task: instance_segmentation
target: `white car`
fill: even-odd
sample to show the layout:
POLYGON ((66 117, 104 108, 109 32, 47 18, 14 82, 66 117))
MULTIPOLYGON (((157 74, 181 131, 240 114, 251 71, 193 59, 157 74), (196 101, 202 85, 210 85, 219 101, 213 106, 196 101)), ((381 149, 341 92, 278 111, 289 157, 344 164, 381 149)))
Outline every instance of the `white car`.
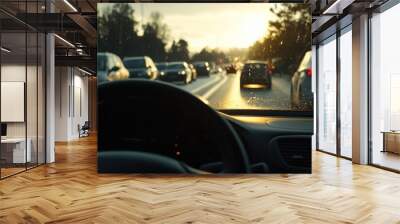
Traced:
POLYGON ((129 72, 125 67, 121 59, 116 55, 112 53, 105 52, 103 53, 98 53, 97 56, 97 75, 98 83, 106 82, 107 81, 119 80, 128 79, 129 77, 129 72))

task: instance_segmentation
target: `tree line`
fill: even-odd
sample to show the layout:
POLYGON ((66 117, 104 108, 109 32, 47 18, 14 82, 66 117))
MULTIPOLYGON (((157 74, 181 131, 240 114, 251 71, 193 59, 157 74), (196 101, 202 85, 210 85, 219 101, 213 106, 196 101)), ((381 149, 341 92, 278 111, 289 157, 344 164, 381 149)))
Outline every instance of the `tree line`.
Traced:
POLYGON ((189 49, 189 43, 184 39, 174 40, 170 41, 169 29, 167 25, 163 23, 161 14, 153 11, 147 23, 141 25, 135 17, 133 8, 131 4, 119 3, 114 3, 111 7, 107 8, 98 16, 98 51, 103 52, 112 52, 122 57, 147 55, 157 62, 164 61, 205 61, 214 62, 218 64, 228 62, 244 53, 247 54, 242 60, 263 60, 271 62, 275 65, 280 72, 287 74, 292 74, 306 51, 310 50, 311 44, 311 14, 308 4, 280 4, 270 9, 270 12, 275 15, 275 19, 267 24, 268 28, 267 34, 247 49, 232 49, 225 53, 216 49, 205 48, 198 52, 192 55, 189 49))
POLYGON ((162 22, 162 17, 160 13, 156 12, 151 13, 149 21, 143 24, 141 28, 138 21, 134 15, 134 10, 130 4, 116 3, 110 7, 105 9, 98 17, 98 52, 111 52, 117 54, 122 58, 132 56, 141 56, 145 55, 151 57, 155 62, 170 61, 194 61, 203 60, 218 63, 227 61, 227 56, 222 52, 215 49, 204 48, 201 51, 190 56, 189 45, 188 41, 181 39, 172 41, 171 45, 167 47, 170 38, 168 26, 162 22))
POLYGON ((280 4, 279 7, 274 7, 269 10, 276 16, 275 20, 269 22, 268 31, 267 35, 253 44, 249 49, 247 57, 248 59, 272 61, 281 73, 292 74, 296 69, 302 58, 307 51, 311 50, 311 16, 310 9, 308 4, 280 4))

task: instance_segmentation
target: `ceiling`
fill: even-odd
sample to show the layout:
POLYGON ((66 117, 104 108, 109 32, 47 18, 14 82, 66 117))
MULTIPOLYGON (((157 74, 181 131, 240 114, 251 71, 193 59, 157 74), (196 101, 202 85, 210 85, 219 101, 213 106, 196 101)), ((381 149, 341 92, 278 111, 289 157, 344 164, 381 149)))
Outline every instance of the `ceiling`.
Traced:
MULTIPOLYGON (((10 38, 6 42, 15 41, 15 49, 19 49, 17 45, 23 44, 17 34, 25 31, 54 32, 59 36, 55 38, 56 52, 56 64, 61 65, 72 65, 84 67, 94 72, 96 69, 96 45, 97 3, 108 2, 127 2, 120 0, 47 0, 47 5, 45 0, 1 0, 0 5, 0 19, 2 32, 15 34, 8 34, 3 38, 10 38)), ((305 0, 305 2, 310 3, 313 16, 313 23, 312 27, 313 39, 315 39, 344 17, 350 14, 354 15, 367 9, 382 5, 386 0, 305 0)), ((229 2, 248 2, 248 0, 232 0, 229 2)), ((301 0, 289 0, 285 2, 304 2, 301 0)), ((160 1, 137 1, 130 2, 162 2, 160 1)), ((272 0, 267 2, 284 2, 272 0)), ((258 2, 264 2, 264 0, 257 1, 258 2)), ((19 50, 15 50, 16 55, 19 50)))

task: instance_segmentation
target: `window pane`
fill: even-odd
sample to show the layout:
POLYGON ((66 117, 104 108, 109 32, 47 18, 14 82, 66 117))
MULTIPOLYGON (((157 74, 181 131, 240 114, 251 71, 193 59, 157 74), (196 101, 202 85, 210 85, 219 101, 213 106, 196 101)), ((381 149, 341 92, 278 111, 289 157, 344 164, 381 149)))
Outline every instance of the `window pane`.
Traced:
POLYGON ((319 118, 318 122, 319 126, 319 134, 318 132, 319 141, 318 143, 319 149, 332 153, 336 153, 336 41, 333 36, 333 40, 319 46, 318 51, 318 96, 318 110, 319 118))
POLYGON ((351 30, 341 35, 340 40, 340 70, 341 68, 340 77, 340 110, 341 132, 341 155, 347 157, 352 157, 352 34, 351 30))
POLYGON ((372 135, 372 163, 387 167, 394 169, 400 170, 400 157, 398 153, 400 153, 400 120, 399 100, 400 90, 400 64, 398 58, 398 53, 400 49, 398 42, 400 38, 400 34, 397 29, 392 28, 397 27, 400 20, 400 5, 397 5, 392 8, 380 14, 374 15, 371 20, 372 30, 372 52, 371 56, 372 60, 372 75, 371 79, 372 95, 371 103, 372 113, 371 111, 372 121, 371 129, 372 135), (384 139, 384 132, 389 132, 384 139))

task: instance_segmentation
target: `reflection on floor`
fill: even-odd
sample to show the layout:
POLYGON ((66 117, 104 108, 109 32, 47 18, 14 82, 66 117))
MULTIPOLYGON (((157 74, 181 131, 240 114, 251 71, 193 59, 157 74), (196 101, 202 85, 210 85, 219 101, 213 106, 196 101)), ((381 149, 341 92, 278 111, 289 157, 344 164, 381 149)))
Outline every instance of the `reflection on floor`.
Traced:
POLYGON ((400 171, 400 155, 395 153, 387 152, 375 151, 372 158, 373 158, 373 164, 375 164, 381 166, 386 167, 400 171))
POLYGON ((37 166, 37 164, 36 163, 32 163, 30 162, 25 165, 26 164, 1 164, 1 162, 0 161, 1 166, 2 166, 0 171, 1 175, 1 178, 4 178, 18 173, 37 166))
POLYGON ((350 161, 319 152, 313 152, 313 173, 301 175, 276 174, 272 175, 187 176, 106 174, 98 174, 96 166, 97 151, 96 138, 90 137, 73 142, 56 145, 56 163, 42 166, 0 181, 0 223, 234 223, 386 223, 398 223, 400 219, 400 200, 394 200, 400 197, 400 175, 373 167, 353 164, 350 161))
POLYGON ((3 178, 17 173, 25 170, 25 167, 21 168, 22 167, 18 167, 16 168, 1 168, 1 177, 3 178))

